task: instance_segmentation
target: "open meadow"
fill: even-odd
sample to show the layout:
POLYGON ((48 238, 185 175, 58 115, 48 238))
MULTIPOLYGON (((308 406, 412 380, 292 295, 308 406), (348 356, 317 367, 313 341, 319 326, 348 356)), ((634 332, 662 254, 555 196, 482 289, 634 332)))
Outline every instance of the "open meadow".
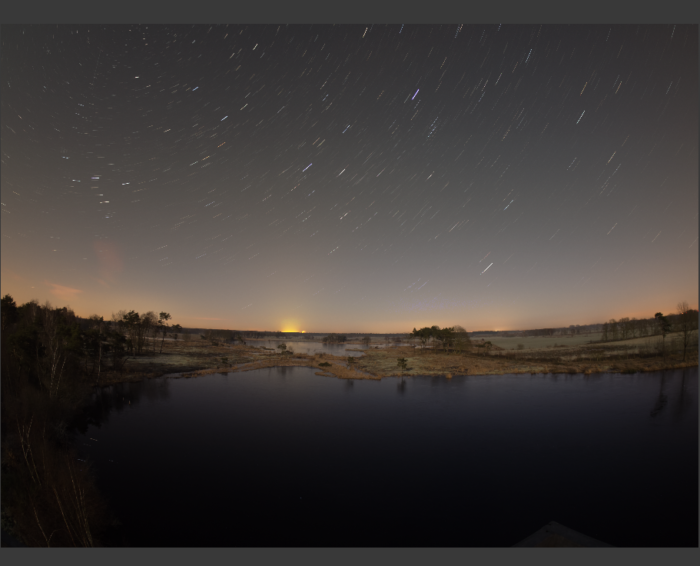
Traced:
POLYGON ((538 349, 550 347, 556 345, 577 346, 601 340, 602 333, 598 332, 584 334, 561 336, 516 336, 512 337, 496 336, 484 339, 490 341, 494 345, 509 350, 514 350, 522 343, 525 349, 538 349))

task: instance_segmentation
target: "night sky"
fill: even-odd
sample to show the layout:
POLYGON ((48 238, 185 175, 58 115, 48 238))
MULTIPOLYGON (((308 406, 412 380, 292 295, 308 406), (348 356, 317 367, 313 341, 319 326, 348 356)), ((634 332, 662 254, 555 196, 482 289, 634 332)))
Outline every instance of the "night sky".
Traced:
POLYGON ((672 312, 682 299, 698 307, 698 26, 399 25, 226 25, 2 26, 2 68, 2 290, 20 303, 33 299, 108 318, 119 309, 172 313, 174 323, 195 327, 320 332, 410 332, 414 326, 460 324, 468 330, 522 329, 595 323, 625 316, 647 317, 672 312))

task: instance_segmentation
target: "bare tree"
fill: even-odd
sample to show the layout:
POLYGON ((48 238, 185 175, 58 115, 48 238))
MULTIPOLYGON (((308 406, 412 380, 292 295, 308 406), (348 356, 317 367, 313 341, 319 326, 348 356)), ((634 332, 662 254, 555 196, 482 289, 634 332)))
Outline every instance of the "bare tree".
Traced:
POLYGON ((91 330, 93 341, 94 355, 96 359, 95 365, 97 372, 96 383, 99 384, 99 382, 103 353, 103 342, 106 338, 106 337, 103 331, 104 323, 103 317, 98 315, 92 315, 89 319, 91 326, 91 330))
POLYGON ((618 322, 614 319, 610 319, 609 323, 609 331, 611 335, 610 339, 615 340, 619 339, 618 338, 618 334, 619 328, 618 322))
POLYGON ((636 318, 632 318, 629 322, 629 333, 631 338, 634 338, 638 332, 638 321, 636 318))
POLYGON ((153 341, 153 353, 155 354, 156 339, 158 330, 158 319, 156 315, 153 311, 148 311, 142 318, 142 331, 143 347, 146 343, 146 339, 150 336, 153 341))
POLYGON ((653 324, 652 323, 650 319, 645 319, 641 321, 642 323, 641 327, 643 332, 644 336, 648 336, 652 330, 651 325, 653 324))
POLYGON ((117 327, 118 331, 124 332, 127 337, 126 345, 131 355, 139 354, 139 329, 141 320, 139 314, 133 310, 128 312, 121 310, 116 314, 117 320, 117 327))
POLYGON ((48 380, 47 387, 51 398, 56 397, 66 360, 66 355, 60 320, 58 311, 53 309, 50 303, 47 300, 41 311, 41 326, 42 330, 41 335, 46 348, 47 360, 47 369, 46 373, 48 380))
POLYGON ((663 316, 661 312, 656 312, 655 316, 660 332, 662 335, 662 353, 665 357, 665 336, 669 333, 671 329, 671 325, 667 318, 663 316))
POLYGON ((162 337, 161 344, 160 353, 162 353, 163 345, 167 330, 169 329, 169 324, 168 326, 167 321, 171 319, 171 314, 164 312, 160 312, 159 319, 157 323, 159 329, 162 333, 162 337))
POLYGON ((627 317, 622 317, 618 322, 620 330, 621 338, 623 340, 629 337, 630 331, 630 319, 627 317))
POLYGON ((695 337, 695 331, 698 327, 698 311, 689 308, 687 301, 678 302, 677 308, 678 318, 678 325, 679 329, 682 334, 681 342, 683 350, 683 361, 685 361, 688 347, 695 337))

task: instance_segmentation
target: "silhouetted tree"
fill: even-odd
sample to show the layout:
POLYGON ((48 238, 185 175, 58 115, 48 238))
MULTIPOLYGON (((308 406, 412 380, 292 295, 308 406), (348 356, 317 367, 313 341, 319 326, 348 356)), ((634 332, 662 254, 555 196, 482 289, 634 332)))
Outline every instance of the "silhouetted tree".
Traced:
POLYGON ((96 371, 96 384, 99 384, 103 354, 109 347, 105 342, 107 337, 103 330, 105 326, 103 316, 93 315, 89 318, 90 324, 90 329, 84 334, 84 338, 87 348, 88 356, 86 356, 86 362, 89 355, 93 360, 93 370, 90 375, 96 371))
POLYGON ((164 312, 160 312, 159 319, 157 323, 158 324, 158 328, 162 333, 162 337, 160 353, 162 353, 163 345, 167 330, 168 330, 169 326, 166 322, 171 319, 171 314, 164 312))
POLYGON ((694 337, 694 332, 692 332, 698 328, 698 311, 689 308, 687 301, 678 302, 677 308, 678 318, 678 325, 679 329, 682 334, 683 360, 685 363, 687 350, 694 337))
POLYGON ((618 333, 619 329, 618 322, 614 319, 610 319, 609 323, 609 331, 611 335, 611 339, 613 340, 617 340, 618 338, 618 333))
POLYGON ((138 331, 141 321, 140 315, 132 310, 128 312, 119 311, 118 316, 121 316, 121 322, 127 337, 126 345, 132 355, 139 353, 137 346, 139 342, 138 337, 138 331))
POLYGON ((461 354, 465 352, 469 352, 472 346, 471 341, 465 329, 458 325, 453 326, 454 334, 454 346, 457 351, 461 354))
POLYGON ((1 298, 1 330, 3 333, 10 328, 9 327, 17 322, 19 318, 19 312, 16 304, 14 300, 10 295, 7 294, 1 298))
POLYGON ((638 335, 641 337, 642 336, 647 336, 648 334, 648 321, 645 319, 639 319, 641 320, 637 320, 638 335))
POLYGON ((145 347, 146 339, 150 336, 153 342, 153 354, 155 354, 158 329, 158 319, 153 311, 148 311, 142 318, 142 325, 143 347, 145 347))
POLYGON ((125 363, 128 353, 129 345, 126 336, 117 330, 118 329, 109 328, 106 333, 109 354, 111 358, 111 366, 113 370, 123 372, 125 363))
POLYGON ((425 327, 418 330, 414 327, 413 331, 412 331, 411 335, 417 338, 421 343, 423 350, 425 347, 427 342, 431 339, 432 335, 432 329, 428 327, 425 327))
POLYGON ((100 531, 100 511, 95 490, 87 474, 75 465, 75 457, 69 451, 65 436, 66 423, 73 418, 78 407, 88 399, 94 369, 99 369, 106 344, 102 344, 105 325, 102 317, 94 316, 82 323, 69 308, 54 308, 48 302, 41 306, 34 300, 17 308, 10 296, 3 297, 2 368, 2 450, 3 480, 11 477, 12 489, 3 489, 3 531, 6 526, 6 512, 21 539, 31 546, 95 546, 94 535, 100 531), (91 358, 94 364, 91 372, 88 362, 91 358))
POLYGON ((627 317, 623 317, 618 322, 620 330, 621 337, 623 340, 627 338, 630 332, 630 319, 627 317))
POLYGON ((663 355, 665 355, 665 336, 670 332, 671 328, 670 322, 668 320, 661 312, 656 312, 655 317, 659 330, 662 335, 662 349, 663 355))
POLYGON ((435 338, 442 344, 443 348, 447 353, 449 350, 454 344, 455 338, 454 327, 447 327, 442 329, 438 329, 434 331, 435 338))

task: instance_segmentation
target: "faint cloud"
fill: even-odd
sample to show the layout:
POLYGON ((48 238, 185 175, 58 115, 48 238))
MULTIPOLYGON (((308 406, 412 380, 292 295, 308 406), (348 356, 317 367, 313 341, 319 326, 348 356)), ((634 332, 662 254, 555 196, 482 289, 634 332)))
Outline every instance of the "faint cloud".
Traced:
POLYGON ((94 278, 91 278, 95 281, 96 281, 106 288, 110 288, 110 286, 107 282, 102 279, 92 277, 94 278))
POLYGON ((73 298, 77 295, 84 292, 82 290, 76 289, 52 283, 45 281, 45 284, 52 287, 49 292, 56 297, 61 299, 66 300, 73 298))
POLYGON ((219 318, 214 318, 200 317, 192 317, 196 320, 223 320, 219 318))
POLYGON ((9 275, 11 276, 13 280, 20 282, 22 282, 29 281, 16 273, 12 271, 9 271, 9 275))

